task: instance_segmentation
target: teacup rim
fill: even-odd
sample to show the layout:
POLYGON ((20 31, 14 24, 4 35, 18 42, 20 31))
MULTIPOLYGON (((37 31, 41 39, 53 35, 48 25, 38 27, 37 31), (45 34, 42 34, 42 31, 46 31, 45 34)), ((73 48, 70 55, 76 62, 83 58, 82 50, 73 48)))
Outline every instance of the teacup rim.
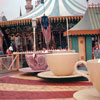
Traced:
POLYGON ((65 53, 60 52, 62 53, 55 53, 45 54, 48 55, 62 55, 66 54, 64 55, 69 54, 69 55, 76 54, 80 54, 78 53, 66 52, 67 53, 63 52, 65 53))
POLYGON ((100 59, 92 59, 87 61, 89 63, 95 63, 99 64, 100 62, 97 61, 100 60, 100 59))

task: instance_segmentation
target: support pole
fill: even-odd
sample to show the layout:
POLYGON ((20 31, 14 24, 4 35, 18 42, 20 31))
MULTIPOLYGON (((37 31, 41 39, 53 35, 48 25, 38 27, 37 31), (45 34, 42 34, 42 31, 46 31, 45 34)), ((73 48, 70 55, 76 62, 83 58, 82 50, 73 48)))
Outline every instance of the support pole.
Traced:
POLYGON ((34 41, 34 51, 36 51, 36 44, 35 33, 35 27, 33 27, 33 31, 34 41))
POLYGON ((36 41, 35 36, 36 38, 35 34, 36 22, 36 20, 32 20, 33 33, 33 38, 34 36, 33 41, 34 39, 33 43, 34 47, 33 45, 34 51, 36 51, 36 41))
POLYGON ((68 51, 70 49, 69 44, 69 38, 68 27, 68 17, 67 20, 67 39, 68 47, 68 51))

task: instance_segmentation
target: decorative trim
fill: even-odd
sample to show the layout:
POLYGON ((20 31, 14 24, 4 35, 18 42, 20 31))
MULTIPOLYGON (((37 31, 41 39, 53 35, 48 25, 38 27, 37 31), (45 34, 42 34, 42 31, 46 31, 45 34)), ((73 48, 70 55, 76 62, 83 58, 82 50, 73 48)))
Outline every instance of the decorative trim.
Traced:
MULTIPOLYGON (((73 36, 78 35, 93 35, 100 34, 100 30, 98 29, 96 30, 72 30, 68 32, 68 34, 73 36)), ((64 36, 67 36, 67 32, 68 31, 64 32, 64 36)))
MULTIPOLYGON (((6 26, 4 25, 9 26, 15 24, 17 25, 20 24, 26 25, 24 24, 29 23, 29 25, 32 21, 32 19, 22 19, 20 20, 14 20, 10 21, 0 22, 1 27, 2 26, 6 26)), ((57 23, 60 19, 60 23, 62 19, 64 21, 66 18, 71 19, 71 18, 74 19, 75 18, 76 19, 77 17, 78 21, 80 17, 80 19, 84 16, 63 16, 59 17, 49 17, 49 21, 50 19, 52 23, 53 19, 55 23, 55 20, 57 20, 57 23)), ((41 18, 37 18, 37 21, 40 21, 41 24, 41 18)))

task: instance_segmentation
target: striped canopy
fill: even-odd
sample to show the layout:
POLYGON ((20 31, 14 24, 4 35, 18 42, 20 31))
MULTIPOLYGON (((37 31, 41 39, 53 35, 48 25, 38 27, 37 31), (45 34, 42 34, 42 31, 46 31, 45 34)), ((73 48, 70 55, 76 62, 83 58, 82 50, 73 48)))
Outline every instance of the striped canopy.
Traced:
POLYGON ((87 1, 85 0, 45 0, 47 1, 43 4, 40 4, 39 6, 35 8, 30 12, 16 19, 34 19, 39 18, 45 14, 46 15, 50 17, 54 17, 67 16, 81 16, 85 13, 87 6, 87 1))
MULTIPOLYGON (((90 4, 84 16, 79 23, 74 26, 74 27, 69 30, 69 35, 87 35, 91 34, 89 35, 96 34, 100 34, 100 4, 92 4, 91 6, 90 4)), ((67 32, 64 32, 64 35, 67 35, 67 32)))

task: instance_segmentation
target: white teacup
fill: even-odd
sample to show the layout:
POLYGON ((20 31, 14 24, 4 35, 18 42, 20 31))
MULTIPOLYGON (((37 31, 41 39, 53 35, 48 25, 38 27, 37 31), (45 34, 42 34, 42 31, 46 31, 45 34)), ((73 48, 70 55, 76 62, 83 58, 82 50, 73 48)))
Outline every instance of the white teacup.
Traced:
POLYGON ((100 63, 98 59, 95 59, 91 60, 86 61, 88 62, 82 61, 78 61, 75 65, 75 72, 89 79, 93 84, 93 85, 99 92, 100 94, 100 63), (77 66, 81 63, 83 63, 86 67, 88 71, 88 75, 87 75, 83 73, 78 70, 77 71, 77 66))
POLYGON ((75 63, 79 60, 79 54, 77 53, 54 53, 50 54, 46 54, 46 58, 48 66, 53 73, 57 76, 64 76, 71 75, 74 71, 74 67, 75 63))

